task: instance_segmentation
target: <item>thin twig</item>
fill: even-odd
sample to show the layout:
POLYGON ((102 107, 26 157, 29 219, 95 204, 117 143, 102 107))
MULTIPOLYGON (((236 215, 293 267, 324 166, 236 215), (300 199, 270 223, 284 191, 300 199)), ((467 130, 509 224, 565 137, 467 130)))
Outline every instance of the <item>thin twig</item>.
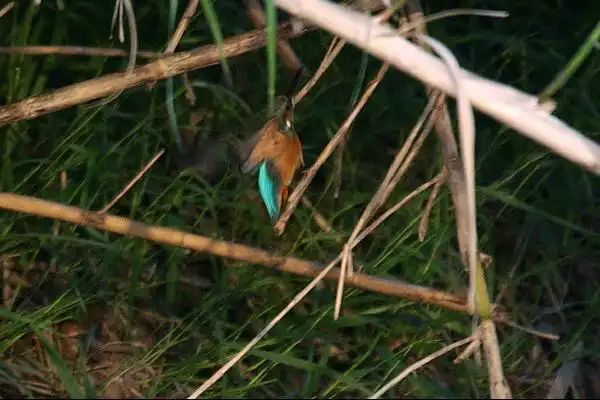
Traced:
MULTIPOLYGON (((7 193, 0 193, 0 208, 22 213, 83 225, 91 226, 100 230, 131 236, 201 252, 206 252, 216 256, 229 258, 245 262, 249 265, 254 264, 301 276, 310 277, 318 276, 323 270, 323 265, 293 257, 284 257, 271 254, 263 250, 244 245, 210 238, 160 226, 144 224, 131 219, 106 214, 102 214, 72 206, 67 206, 33 197, 7 193)), ((421 303, 434 305, 447 310, 468 314, 469 310, 465 302, 465 298, 434 289, 408 283, 395 279, 377 277, 357 272, 352 277, 348 277, 346 283, 350 286, 384 295, 401 298, 421 303)), ((340 270, 333 268, 324 278, 329 281, 338 282, 340 270)), ((495 310, 494 320, 503 324, 509 321, 501 310, 495 310)))
MULTIPOLYGON (((394 29, 390 26, 379 23, 376 19, 325 0, 273 0, 280 8, 312 24, 317 25, 387 62, 428 85, 432 86, 452 95, 456 94, 450 74, 442 61, 400 36, 382 37, 393 33, 394 29)), ((595 174, 600 175, 600 145, 538 107, 538 100, 536 96, 529 95, 514 88, 486 79, 466 70, 461 70, 461 80, 464 80, 465 92, 473 106, 533 140, 547 147, 557 154, 584 167, 595 174)))
MULTIPOLYGON (((245 262, 249 265, 255 264, 306 277, 314 277, 323 271, 322 265, 294 257, 285 257, 274 255, 263 250, 240 244, 214 239, 169 228, 145 224, 127 218, 106 214, 101 214, 76 207, 62 205, 58 203, 10 193, 0 193, 0 208, 33 215, 65 221, 81 225, 88 225, 100 230, 131 236, 201 252, 245 262)), ((346 284, 357 288, 428 304, 463 313, 468 312, 464 298, 437 290, 407 283, 399 280, 382 278, 360 273, 356 273, 347 279, 346 284)), ((325 279, 336 282, 339 277, 339 269, 334 269, 326 275, 325 279)))
POLYGON ((440 357, 459 347, 468 344, 477 338, 474 336, 470 336, 466 338, 449 345, 429 355, 408 367, 374 394, 369 397, 369 399, 378 399, 386 392, 399 383, 409 375, 419 369, 426 365, 435 359, 440 357))
POLYGON ((353 110, 319 156, 315 162, 305 174, 292 193, 289 197, 286 208, 274 226, 275 231, 280 235, 282 234, 288 221, 299 202, 303 194, 310 184, 316 173, 333 152, 349 131, 350 127, 382 79, 389 66, 385 63, 380 69, 372 82, 367 87, 361 98, 353 110))
POLYGON ((330 46, 317 70, 311 78, 295 96, 293 101, 296 105, 303 99, 313 86, 314 86, 343 48, 345 44, 345 42, 336 37, 334 37, 331 42, 330 46))
POLYGON ((199 0, 190 0, 186 9, 179 22, 178 26, 176 30, 173 34, 164 52, 166 54, 170 54, 174 53, 186 30, 193 17, 196 12, 199 0))
MULTIPOLYGON (((293 49, 289 42, 280 38, 277 38, 278 51, 283 61, 287 68, 294 72, 298 71, 300 69, 305 69, 304 65, 293 49)), ((248 17, 252 21, 256 28, 261 29, 266 27, 267 23, 266 17, 261 6, 257 0, 246 0, 247 6, 246 8, 248 17)))
POLYGON ((527 327, 522 326, 512 321, 500 318, 497 322, 500 322, 518 330, 520 330, 529 334, 542 338, 555 341, 560 339, 560 336, 555 334, 544 332, 534 329, 527 327))
POLYGON ((362 240, 371 233, 388 218, 396 212, 411 200, 432 186, 439 182, 444 172, 440 172, 438 175, 420 186, 396 204, 387 210, 371 224, 361 231, 360 235, 355 239, 353 243, 353 247, 357 246, 362 240))
POLYGON ((324 279, 325 275, 339 262, 339 257, 326 267, 300 292, 293 299, 277 316, 273 318, 265 328, 260 332, 239 352, 188 397, 188 399, 195 399, 221 378, 228 370, 251 350, 283 317, 307 295, 320 281, 324 279))
POLYGON ((163 155, 165 151, 163 148, 161 151, 154 156, 136 176, 130 181, 114 199, 105 206, 102 210, 98 211, 99 214, 104 214, 131 189, 156 162, 163 155))
MULTIPOLYGON (((0 54, 13 54, 36 55, 53 55, 76 56, 88 56, 111 57, 130 57, 130 52, 121 49, 113 48, 99 48, 76 46, 60 46, 32 45, 30 46, 22 46, 0 47, 0 54)), ((137 57, 149 59, 162 57, 163 53, 158 52, 144 51, 142 50, 137 53, 137 57)))
POLYGON ((421 40, 423 40, 440 55, 447 65, 455 85, 461 142, 461 150, 467 186, 468 232, 469 297, 469 305, 477 310, 477 314, 483 318, 481 325, 481 340, 483 344, 488 370, 490 389, 490 397, 495 398, 512 398, 512 394, 504 376, 501 356, 494 322, 489 319, 492 313, 489 307, 489 297, 484 273, 480 262, 477 246, 477 237, 475 191, 475 159, 474 154, 475 128, 473 112, 463 86, 459 65, 449 49, 433 38, 426 36, 421 36, 421 40))
MULTIPOLYGON (((124 72, 109 75, 68 86, 48 94, 32 97, 0 108, 0 126, 21 120, 31 119, 109 95, 130 88, 136 87, 152 81, 159 80, 219 63, 221 58, 217 45, 206 45, 190 51, 176 53, 132 70, 131 73, 124 72)), ((223 50, 226 57, 234 57, 262 47, 266 44, 266 38, 264 30, 257 30, 229 38, 224 41, 223 50)), ((277 35, 286 38, 298 37, 307 32, 310 28, 300 32, 294 31, 289 23, 283 23, 277 35)))
POLYGON ((1 9, 0 10, 0 18, 1 18, 6 14, 15 6, 15 2, 13 1, 6 5, 1 9))
MULTIPOLYGON (((418 144, 412 145, 417 138, 421 128, 426 119, 431 113, 435 99, 431 99, 423 111, 404 144, 396 156, 378 189, 364 210, 353 230, 347 242, 349 245, 344 248, 345 253, 349 251, 358 244, 357 238, 365 224, 369 221, 372 216, 387 199, 389 195, 407 169, 412 159, 422 144, 424 139, 431 129, 431 122, 435 117, 430 118, 428 125, 419 139, 418 144), (413 157, 406 157, 410 151, 413 157)), ((338 318, 341 305, 341 297, 343 294, 343 286, 347 275, 351 276, 354 272, 351 268, 347 268, 346 263, 350 262, 350 256, 347 254, 343 257, 341 270, 342 274, 338 286, 334 319, 338 318)), ((391 214, 387 214, 381 221, 391 214)), ((364 238, 370 231, 361 237, 364 238)))
POLYGON ((333 233, 333 227, 329 223, 323 216, 310 201, 306 196, 302 196, 301 200, 304 206, 308 208, 312 214, 313 218, 319 227, 324 231, 328 233, 333 233))
POLYGON ((468 253, 469 279, 469 303, 474 307, 478 307, 480 312, 485 315, 489 301, 485 292, 485 285, 479 285, 478 279, 478 271, 481 267, 478 258, 477 244, 478 240, 476 220, 475 187, 475 158, 474 154, 475 134, 475 126, 473 112, 461 81, 459 64, 448 48, 433 38, 422 35, 419 39, 427 43, 446 63, 456 86, 457 110, 459 126, 461 153, 465 174, 467 193, 466 197, 468 213, 467 227, 468 231, 468 253))

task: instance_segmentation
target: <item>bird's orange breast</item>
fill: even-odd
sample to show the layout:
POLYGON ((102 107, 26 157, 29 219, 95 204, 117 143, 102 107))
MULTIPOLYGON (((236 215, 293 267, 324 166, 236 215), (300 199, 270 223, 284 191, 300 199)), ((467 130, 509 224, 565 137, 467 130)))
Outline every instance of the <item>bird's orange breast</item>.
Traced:
POLYGON ((296 170, 303 164, 303 160, 301 144, 298 137, 294 135, 291 137, 284 134, 281 134, 284 143, 282 153, 276 158, 273 160, 279 172, 284 186, 289 186, 293 179, 296 170))

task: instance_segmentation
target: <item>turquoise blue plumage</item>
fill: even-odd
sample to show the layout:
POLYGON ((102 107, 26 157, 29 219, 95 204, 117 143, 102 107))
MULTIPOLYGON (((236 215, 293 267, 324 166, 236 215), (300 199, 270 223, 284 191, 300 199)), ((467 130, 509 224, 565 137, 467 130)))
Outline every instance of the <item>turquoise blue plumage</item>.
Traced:
POLYGON ((281 180, 278 175, 273 169, 273 164, 269 161, 264 161, 259 168, 259 176, 258 178, 259 190, 264 202, 270 217, 275 222, 279 216, 281 203, 280 195, 281 189, 281 180))

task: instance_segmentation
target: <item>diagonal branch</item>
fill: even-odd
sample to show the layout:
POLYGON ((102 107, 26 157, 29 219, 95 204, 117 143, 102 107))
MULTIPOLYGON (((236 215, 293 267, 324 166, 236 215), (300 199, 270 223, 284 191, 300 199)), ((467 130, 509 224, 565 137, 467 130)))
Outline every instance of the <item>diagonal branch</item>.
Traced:
MULTIPOLYGON (((0 108, 0 126, 22 120, 31 119, 122 91, 122 90, 139 86, 145 83, 166 78, 220 63, 221 56, 217 45, 206 45, 190 51, 177 53, 157 60, 128 72, 116 73, 68 86, 48 94, 37 96, 9 105, 0 108)), ((267 40, 264 30, 255 30, 247 33, 229 38, 224 41, 223 50, 225 57, 234 57, 257 49, 264 46, 267 40)), ((292 38, 300 36, 309 31, 310 27, 298 32, 293 29, 290 23, 285 23, 280 25, 278 36, 284 38, 292 38)))
MULTIPOLYGON (((126 218, 107 214, 103 214, 32 197, 8 193, 0 193, 0 208, 33 215, 79 224, 91 226, 97 229, 140 238, 198 251, 279 270, 285 272, 307 277, 315 277, 323 271, 322 265, 298 258, 275 255, 263 250, 240 244, 214 239, 169 228, 145 224, 126 218)), ((347 285, 382 294, 406 299, 427 304, 432 304, 450 310, 469 314, 464 298, 434 289, 411 284, 395 279, 375 277, 360 273, 356 273, 345 281, 347 285)), ((339 269, 335 268, 324 277, 327 281, 338 281, 340 274, 339 269)))
MULTIPOLYGON (((428 85, 454 96, 456 92, 450 76, 444 63, 434 56, 395 33, 392 27, 380 22, 376 19, 325 0, 275 0, 276 4, 284 10, 312 24, 316 25, 370 53, 428 85)), ((600 175, 600 145, 545 111, 539 106, 537 97, 527 94, 512 87, 486 79, 462 68, 462 78, 466 95, 473 106, 565 158, 584 167, 594 173, 600 175)))

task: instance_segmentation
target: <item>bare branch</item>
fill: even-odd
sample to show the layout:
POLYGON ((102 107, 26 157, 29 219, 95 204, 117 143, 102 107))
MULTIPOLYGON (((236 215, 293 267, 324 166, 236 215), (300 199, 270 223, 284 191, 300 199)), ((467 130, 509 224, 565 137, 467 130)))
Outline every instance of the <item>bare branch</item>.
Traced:
MULTIPOLYGON (((166 78, 220 63, 220 51, 216 45, 207 45, 190 51, 173 54, 127 72, 112 74, 71 85, 48 94, 29 98, 0 108, 0 126, 21 120, 31 119, 109 95, 150 82, 166 78)), ((223 51, 226 57, 234 57, 257 49, 266 45, 266 38, 264 30, 256 30, 224 40, 223 51)), ((285 38, 297 37, 307 32, 310 28, 300 32, 295 32, 289 23, 285 23, 280 26, 278 36, 285 38)))
MULTIPOLYGON (((279 7, 296 16, 321 27, 368 52, 425 83, 452 95, 456 94, 450 75, 442 61, 400 36, 389 36, 395 33, 390 26, 379 23, 376 19, 325 0, 275 0, 279 7)), ((466 96, 475 107, 567 159, 584 167, 594 173, 600 175, 600 146, 595 142, 538 107, 537 97, 527 94, 516 89, 481 77, 463 69, 461 79, 464 83, 466 96)))

